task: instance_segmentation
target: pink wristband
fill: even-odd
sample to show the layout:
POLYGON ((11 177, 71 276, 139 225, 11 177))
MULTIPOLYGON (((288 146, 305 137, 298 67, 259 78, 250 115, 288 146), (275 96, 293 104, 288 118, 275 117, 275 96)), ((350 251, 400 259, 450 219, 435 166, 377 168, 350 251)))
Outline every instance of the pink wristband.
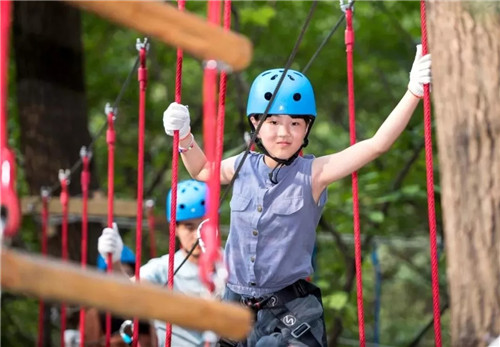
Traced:
POLYGON ((191 136, 191 140, 190 142, 186 148, 182 147, 179 144, 178 150, 180 154, 185 153, 192 149, 194 146, 194 136, 191 132, 190 134, 191 136))

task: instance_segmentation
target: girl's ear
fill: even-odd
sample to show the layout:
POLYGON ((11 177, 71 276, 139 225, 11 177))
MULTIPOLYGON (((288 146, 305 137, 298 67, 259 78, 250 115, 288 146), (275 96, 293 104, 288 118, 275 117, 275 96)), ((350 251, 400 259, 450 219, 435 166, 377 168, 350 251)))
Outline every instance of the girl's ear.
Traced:
POLYGON ((255 128, 256 128, 259 122, 258 122, 254 116, 250 116, 250 120, 254 127, 255 128))

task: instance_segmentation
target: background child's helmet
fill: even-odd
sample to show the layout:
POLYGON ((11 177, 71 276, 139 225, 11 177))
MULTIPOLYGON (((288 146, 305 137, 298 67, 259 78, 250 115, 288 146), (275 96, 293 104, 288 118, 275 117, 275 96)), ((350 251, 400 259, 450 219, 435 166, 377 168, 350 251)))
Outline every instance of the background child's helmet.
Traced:
MULTIPOLYGON (((133 268, 135 268, 136 258, 134 252, 128 247, 124 245, 122 251, 120 261, 123 264, 128 264, 132 265, 133 268)), ((99 256, 98 254, 97 261, 97 268, 104 271, 107 270, 107 263, 100 254, 99 256)))
MULTIPOLYGON (((316 107, 314 93, 312 86, 307 77, 300 72, 289 69, 281 85, 270 109, 268 114, 277 114, 296 115, 311 116, 316 117, 316 107)), ((283 67, 266 71, 257 76, 252 85, 249 94, 247 105, 247 116, 255 114, 263 114, 281 77, 284 70, 283 67)))
MULTIPOLYGON (((181 222, 187 220, 198 218, 202 218, 206 213, 206 205, 207 187, 205 183, 194 180, 191 179, 179 182, 177 189, 176 220, 176 221, 181 222)), ((170 221, 171 209, 171 189, 167 195, 166 204, 166 211, 167 221, 170 221)))

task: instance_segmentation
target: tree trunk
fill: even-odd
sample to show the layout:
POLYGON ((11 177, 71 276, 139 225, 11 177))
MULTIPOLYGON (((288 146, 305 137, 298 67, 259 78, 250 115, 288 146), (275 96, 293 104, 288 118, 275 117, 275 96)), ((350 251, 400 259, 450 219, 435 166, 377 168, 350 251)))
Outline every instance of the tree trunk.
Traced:
MULTIPOLYGON (((91 139, 88 129, 87 109, 83 68, 83 49, 81 39, 81 22, 80 11, 61 2, 15 1, 14 7, 13 42, 15 55, 17 102, 19 114, 21 148, 24 173, 31 195, 39 195, 41 186, 53 186, 58 183, 58 169, 69 169, 78 161, 81 147, 90 143, 91 139)), ((68 232, 69 256, 72 261, 81 261, 81 223, 71 223, 68 232)), ((89 263, 95 264, 97 254, 96 243, 102 226, 89 224, 88 257, 89 263)), ((59 257, 61 250, 60 227, 49 239, 49 254, 59 257)), ((80 177, 81 167, 71 176, 70 195, 81 195, 80 177)), ((91 190, 98 187, 96 175, 91 173, 91 190)), ((51 346, 50 333, 45 332, 44 346, 51 346)), ((53 194, 52 199, 57 199, 61 190, 57 189, 53 194)), ((69 321, 68 316, 68 328, 72 327, 69 321)))
POLYGON ((432 2, 429 12, 431 51, 433 55, 433 89, 434 111, 436 116, 438 145, 442 191, 442 206, 444 219, 446 242, 447 272, 450 295, 452 347, 485 346, 491 337, 500 335, 500 122, 500 4, 493 2, 441 2, 432 2))

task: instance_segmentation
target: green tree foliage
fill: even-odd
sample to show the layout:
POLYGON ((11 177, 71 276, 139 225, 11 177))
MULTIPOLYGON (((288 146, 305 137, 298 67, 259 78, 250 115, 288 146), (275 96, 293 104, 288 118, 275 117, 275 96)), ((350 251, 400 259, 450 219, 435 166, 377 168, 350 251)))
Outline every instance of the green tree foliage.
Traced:
MULTIPOLYGON (((380 344, 390 346, 407 346, 432 317, 425 175, 422 111, 419 107, 406 131, 389 152, 359 172, 361 229, 364 240, 363 274, 366 336, 368 341, 374 340, 374 310, 375 294, 374 271, 370 256, 374 243, 378 245, 382 276, 382 287, 380 321, 380 344)), ((355 5, 354 27, 356 36, 354 57, 357 130, 358 140, 371 136, 405 92, 416 44, 420 39, 420 16, 418 2, 360 2, 355 5)), ((250 38, 254 45, 253 63, 243 72, 230 75, 228 85, 224 143, 226 153, 235 153, 243 144, 243 133, 247 128, 245 111, 248 88, 254 77, 265 69, 284 66, 291 52, 312 2, 306 1, 242 1, 233 3, 233 27, 250 38)), ((331 334, 340 323, 343 329, 337 340, 339 346, 347 346, 358 339, 356 299, 356 285, 352 278, 352 264, 354 253, 352 241, 352 198, 350 178, 331 184, 328 190, 329 198, 319 231, 316 282, 323 288, 327 327, 331 334)), ((107 102, 113 103, 137 57, 136 38, 144 38, 138 33, 112 24, 89 14, 83 16, 83 37, 85 49, 85 70, 90 120, 89 129, 94 135, 105 123, 104 107, 107 102)), ((157 214, 163 213, 171 176, 171 139, 163 133, 162 112, 174 99, 176 50, 152 39, 147 61, 149 74, 146 125, 145 185, 147 197, 155 198, 157 214)), ((307 74, 314 85, 318 107, 318 118, 310 137, 310 146, 305 150, 318 156, 338 151, 349 145, 346 57, 342 24, 311 66, 307 74)), ((115 190, 118 197, 134 198, 136 194, 137 154, 138 89, 135 73, 119 104, 116 125, 117 132, 115 190)), ((337 2, 319 2, 313 18, 291 67, 300 70, 304 68, 321 42, 342 15, 337 2)), ((183 67, 182 102, 189 105, 194 134, 201 141, 202 63, 186 54, 183 67)), ((95 142, 94 157, 102 186, 106 187, 107 151, 104 135, 95 142)), ((188 2, 187 9, 204 16, 206 11, 204 2, 188 2)), ((14 310, 10 305, 2 305, 2 314, 25 315, 24 307, 14 310)), ((420 342, 421 347, 432 345, 433 336, 431 328, 420 342)), ((158 236, 160 251, 167 251, 166 230, 158 236)), ((441 267, 441 299, 446 302, 445 275, 441 267)), ((222 221, 228 224, 227 201, 223 205, 222 221)), ((446 345, 448 340, 445 314, 443 321, 443 338, 446 345)), ((31 320, 35 315, 29 311, 30 327, 27 331, 34 331, 31 320)), ((2 327, 2 340, 7 338, 6 327, 2 327)), ((132 245, 134 237, 129 234, 127 241, 132 245)), ((181 166, 181 177, 188 177, 181 166)), ((435 179, 439 183, 436 162, 435 179)))

